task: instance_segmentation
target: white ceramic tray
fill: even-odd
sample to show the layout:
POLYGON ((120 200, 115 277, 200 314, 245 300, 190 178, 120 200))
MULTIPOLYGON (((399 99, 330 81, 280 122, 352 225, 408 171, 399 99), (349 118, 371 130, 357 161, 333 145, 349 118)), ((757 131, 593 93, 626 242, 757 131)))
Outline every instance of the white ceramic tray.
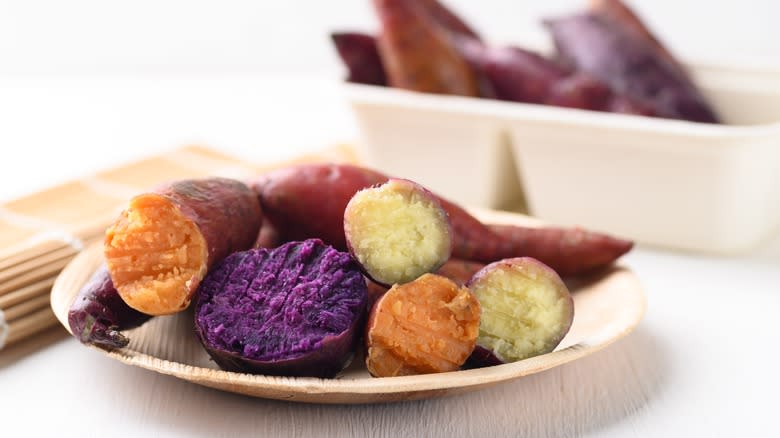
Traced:
POLYGON ((554 224, 583 226, 620 235, 646 243, 691 250, 725 253, 751 249, 780 227, 780 70, 742 69, 700 65, 690 67, 696 80, 728 125, 713 125, 480 99, 423 94, 381 87, 345 84, 345 90, 362 131, 361 152, 367 163, 390 173, 414 179, 449 198, 471 206, 504 208, 524 196, 529 213, 554 224))

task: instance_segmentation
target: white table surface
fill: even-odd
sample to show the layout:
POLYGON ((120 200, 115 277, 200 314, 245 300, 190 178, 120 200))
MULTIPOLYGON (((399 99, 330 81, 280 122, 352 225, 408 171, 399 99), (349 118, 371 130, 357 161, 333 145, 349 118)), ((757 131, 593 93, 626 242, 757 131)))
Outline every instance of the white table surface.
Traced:
MULTIPOLYGON (((752 253, 733 257, 715 257, 639 247, 623 260, 642 280, 649 302, 647 314, 635 332, 605 350, 570 364, 497 387, 456 397, 388 405, 356 406, 305 405, 254 399, 211 390, 117 363, 54 330, 32 342, 0 352, 0 436, 359 436, 721 436, 780 436, 776 415, 780 360, 777 348, 780 301, 780 235, 752 253)), ((287 77, 113 77, 0 77, 0 202, 114 164, 187 143, 202 143, 257 161, 278 159, 356 137, 357 130, 333 78, 287 77)))

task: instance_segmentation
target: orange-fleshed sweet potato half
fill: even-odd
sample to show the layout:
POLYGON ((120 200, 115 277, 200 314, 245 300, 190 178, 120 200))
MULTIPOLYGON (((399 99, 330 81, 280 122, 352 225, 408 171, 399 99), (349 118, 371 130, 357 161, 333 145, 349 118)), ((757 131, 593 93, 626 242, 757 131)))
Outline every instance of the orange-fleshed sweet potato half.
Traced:
POLYGON ((188 307, 194 293, 209 268, 233 252, 250 248, 257 237, 263 219, 258 200, 251 189, 242 182, 224 178, 211 178, 199 180, 183 180, 164 185, 153 192, 134 197, 119 217, 107 230, 104 242, 104 252, 109 272, 120 297, 132 308, 149 315, 162 315, 175 313, 188 307))
POLYGON ((479 330, 480 304, 467 288, 459 286, 449 279, 433 274, 425 274, 413 282, 394 286, 375 304, 369 317, 366 336, 367 352, 366 366, 373 377, 386 377, 454 371, 460 368, 474 349, 479 330))

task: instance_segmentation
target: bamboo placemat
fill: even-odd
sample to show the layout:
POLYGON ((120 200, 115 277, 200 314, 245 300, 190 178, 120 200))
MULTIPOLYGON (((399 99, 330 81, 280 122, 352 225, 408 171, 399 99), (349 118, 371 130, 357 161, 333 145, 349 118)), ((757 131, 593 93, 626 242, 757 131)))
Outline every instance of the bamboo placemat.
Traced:
POLYGON ((129 198, 163 182, 177 179, 216 176, 247 179, 277 167, 298 162, 357 162, 357 157, 350 146, 335 146, 288 162, 263 165, 240 160, 205 147, 188 146, 76 180, 0 205, 0 348, 22 340, 55 324, 56 320, 49 306, 49 295, 52 284, 59 272, 81 249, 102 238, 105 230, 114 219, 129 198))

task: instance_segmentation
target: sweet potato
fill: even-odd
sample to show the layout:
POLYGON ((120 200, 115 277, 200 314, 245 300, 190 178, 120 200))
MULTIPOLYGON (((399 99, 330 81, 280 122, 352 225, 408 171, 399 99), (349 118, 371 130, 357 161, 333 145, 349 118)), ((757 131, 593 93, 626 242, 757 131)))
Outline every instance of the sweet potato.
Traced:
POLYGON ((226 370, 277 375, 333 377, 350 361, 365 320, 367 295, 365 282, 356 263, 346 253, 337 251, 315 238, 302 242, 291 242, 274 249, 255 249, 232 254, 212 270, 201 284, 195 311, 196 331, 204 347, 219 366, 226 370))
MULTIPOLYGON (((290 167, 266 174, 253 183, 266 215, 280 231, 286 240, 299 240, 311 237, 317 237, 340 249, 346 249, 343 227, 343 213, 352 195, 364 188, 387 181, 388 177, 376 171, 346 164, 315 164, 290 167)), ((579 275, 607 266, 631 249, 632 242, 580 229, 508 227, 498 227, 491 229, 454 203, 438 197, 439 202, 448 214, 452 228, 452 257, 485 263, 513 257, 526 256, 537 258, 563 275, 579 275)))
POLYGON ((263 175, 251 182, 251 186, 257 195, 265 215, 277 230, 283 241, 302 240, 310 238, 318 238, 342 251, 347 251, 343 222, 345 208, 352 197, 359 190, 388 181, 388 177, 372 170, 350 165, 328 164, 314 164, 287 167, 263 175))
POLYGON ((416 0, 374 0, 373 2, 382 26, 378 39, 379 52, 387 74, 389 84, 394 87, 421 92, 470 96, 478 96, 480 91, 478 79, 475 73, 455 46, 454 37, 447 29, 437 23, 424 6, 416 0))
POLYGON ((383 86, 387 85, 387 80, 385 71, 380 57, 375 38, 370 35, 353 32, 348 32, 338 33, 331 33, 331 39, 336 48, 339 55, 348 70, 348 75, 347 79, 349 82, 383 86))
POLYGON ((281 234, 268 218, 264 218, 259 233, 255 242, 252 248, 268 248, 270 249, 279 246, 285 242, 281 234))
POLYGON ((84 344, 92 344, 105 349, 117 349, 126 346, 130 340, 119 331, 132 329, 141 325, 152 317, 128 306, 122 299, 113 284, 106 266, 102 265, 81 289, 68 310, 68 322, 74 337, 84 344))
POLYGON ((379 283, 387 286, 411 281, 423 274, 437 269, 449 259, 451 252, 452 231, 447 215, 434 195, 416 183, 400 179, 392 179, 378 186, 360 190, 352 198, 344 211, 344 230, 349 251, 370 278, 379 283))
POLYGON ((394 286, 377 302, 371 311, 366 333, 367 367, 373 377, 385 377, 453 371, 459 369, 473 351, 479 330, 480 304, 467 288, 458 286, 450 280, 433 274, 426 274, 412 282, 394 286))
POLYGON ((256 240, 262 221, 262 215, 258 200, 251 189, 241 182, 224 178, 211 178, 200 180, 183 180, 163 185, 153 192, 134 197, 116 221, 107 229, 104 244, 104 253, 112 280, 124 302, 136 310, 151 315, 161 315, 175 313, 186 308, 199 284, 210 268, 233 252, 250 248, 256 240))
POLYGON ((568 289, 555 271, 535 259, 525 257, 504 260, 487 265, 474 276, 467 286, 479 301, 482 309, 477 347, 469 360, 471 365, 486 366, 516 361, 551 352, 562 340, 571 326, 574 314, 574 304, 568 289))
POLYGON ((515 47, 490 47, 472 40, 458 40, 458 47, 480 77, 485 79, 489 85, 493 95, 484 97, 494 97, 501 100, 530 103, 544 103, 553 85, 567 75, 568 71, 554 62, 545 58, 537 53, 515 47))
POLYGON ((626 96, 651 107, 658 116, 699 122, 717 123, 718 119, 713 110, 685 73, 661 56, 648 41, 614 21, 601 15, 584 13, 545 21, 545 25, 551 32, 560 58, 573 68, 591 74, 608 85, 615 93, 626 96))
POLYGON ((656 51, 661 56, 681 70, 685 70, 680 63, 672 54, 649 29, 645 25, 639 17, 624 3, 620 0, 589 0, 589 10, 594 13, 608 18, 621 24, 624 28, 629 29, 647 41, 656 51))

